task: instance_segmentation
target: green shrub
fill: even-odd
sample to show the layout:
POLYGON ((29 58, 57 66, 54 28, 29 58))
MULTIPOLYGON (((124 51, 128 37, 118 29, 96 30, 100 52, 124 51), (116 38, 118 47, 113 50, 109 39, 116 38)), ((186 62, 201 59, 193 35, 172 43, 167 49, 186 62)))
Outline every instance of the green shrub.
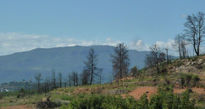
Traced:
POLYGON ((198 75, 188 74, 181 74, 180 78, 181 86, 183 87, 187 86, 185 87, 189 87, 193 86, 194 87, 198 85, 199 84, 200 78, 199 79, 198 75))
POLYGON ((193 83, 193 86, 197 86, 199 84, 200 78, 199 79, 198 75, 194 75, 192 78, 194 79, 192 79, 193 83))
POLYGON ((21 88, 17 96, 17 98, 20 98, 25 96, 25 90, 22 88, 21 88))
POLYGON ((64 106, 62 106, 61 109, 137 109, 135 108, 137 104, 136 105, 136 100, 135 100, 132 98, 128 98, 124 99, 120 96, 108 96, 96 95, 92 95, 90 96, 86 96, 78 98, 73 99, 69 104, 70 105, 64 106))
POLYGON ((149 102, 147 98, 147 95, 145 93, 140 99, 139 101, 138 99, 137 105, 137 109, 148 109, 149 102))
POLYGON ((150 98, 150 100, 148 100, 146 94, 145 94, 137 101, 134 99, 130 97, 126 98, 122 98, 121 96, 115 96, 95 95, 88 96, 90 95, 88 95, 77 97, 71 100, 71 102, 67 105, 61 106, 61 108, 59 109, 196 109, 194 100, 190 100, 189 91, 185 91, 182 95, 176 95, 173 93, 173 89, 170 87, 161 87, 163 88, 159 88, 158 93, 150 98))

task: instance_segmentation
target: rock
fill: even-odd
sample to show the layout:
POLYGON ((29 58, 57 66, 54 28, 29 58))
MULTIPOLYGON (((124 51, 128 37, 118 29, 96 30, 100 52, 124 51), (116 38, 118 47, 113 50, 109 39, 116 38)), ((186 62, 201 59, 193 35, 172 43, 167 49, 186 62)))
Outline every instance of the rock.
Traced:
POLYGON ((203 59, 199 59, 197 63, 198 64, 202 64, 203 63, 203 59))
POLYGON ((187 61, 186 66, 189 66, 190 64, 190 62, 188 62, 187 61))
POLYGON ((41 101, 44 102, 48 101, 47 100, 46 96, 45 98, 44 96, 41 101))

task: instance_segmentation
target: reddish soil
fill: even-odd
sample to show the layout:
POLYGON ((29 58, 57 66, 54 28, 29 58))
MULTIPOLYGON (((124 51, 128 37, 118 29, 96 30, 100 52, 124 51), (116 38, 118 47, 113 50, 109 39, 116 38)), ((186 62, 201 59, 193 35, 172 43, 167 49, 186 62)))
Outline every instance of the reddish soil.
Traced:
MULTIPOLYGON (((147 86, 143 86, 145 87, 139 87, 134 90, 127 95, 133 96, 135 99, 140 99, 140 98, 143 94, 147 93, 148 98, 150 98, 150 96, 156 93, 157 93, 157 87, 147 86)), ((203 88, 192 88, 192 90, 193 92, 201 95, 201 94, 205 94, 205 89, 203 88)), ((174 93, 181 93, 185 91, 187 89, 179 89, 175 88, 174 91, 174 93)), ((123 93, 122 97, 126 97, 125 93, 124 95, 123 93)))
POLYGON ((199 94, 205 94, 205 88, 192 88, 192 91, 199 94))
MULTIPOLYGON (((194 93, 201 94, 205 94, 205 89, 203 88, 192 88, 192 90, 194 93)), ((187 89, 174 89, 174 93, 181 93, 185 91, 187 89)))
POLYGON ((30 106, 24 105, 18 105, 16 106, 11 106, 3 107, 0 109, 34 109, 30 106))
POLYGON ((185 91, 187 90, 185 89, 177 89, 179 88, 176 89, 175 87, 174 92, 174 93, 179 94, 184 92, 185 91))
POLYGON ((136 99, 140 99, 140 97, 146 93, 148 97, 149 99, 149 97, 157 92, 157 87, 147 86, 143 86, 145 87, 139 87, 134 90, 133 91, 129 93, 129 95, 134 97, 136 99))
POLYGON ((76 88, 74 92, 72 93, 76 94, 85 93, 90 93, 90 89, 88 88, 76 88))

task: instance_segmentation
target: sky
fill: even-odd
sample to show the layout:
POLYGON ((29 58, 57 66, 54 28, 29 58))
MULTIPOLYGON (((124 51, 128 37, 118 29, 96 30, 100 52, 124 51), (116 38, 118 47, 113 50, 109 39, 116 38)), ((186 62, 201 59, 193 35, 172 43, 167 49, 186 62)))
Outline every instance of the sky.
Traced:
POLYGON ((121 42, 127 44, 129 49, 135 49, 141 51, 148 50, 150 45, 157 43, 161 46, 171 48, 174 41, 173 40, 176 35, 183 32, 184 28, 184 24, 186 20, 186 16, 189 15, 194 14, 200 11, 205 12, 205 0, 0 0, 0 55, 5 55, 17 52, 25 51, 37 48, 45 48, 69 46, 80 45, 84 46, 91 45, 115 45, 121 42))

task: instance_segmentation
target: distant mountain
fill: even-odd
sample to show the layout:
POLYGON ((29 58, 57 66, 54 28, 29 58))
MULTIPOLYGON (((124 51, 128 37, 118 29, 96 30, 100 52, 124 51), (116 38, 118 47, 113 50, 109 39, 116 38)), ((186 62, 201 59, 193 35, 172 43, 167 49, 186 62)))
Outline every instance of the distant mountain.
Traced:
MULTIPOLYGON (((106 81, 110 81, 112 78, 112 66, 111 59, 110 55, 114 53, 113 52, 114 47, 110 46, 102 46, 98 45, 100 46, 78 46, 70 47, 48 48, 39 48, 29 51, 16 53, 9 55, 4 56, 0 56, 0 82, 16 81, 25 80, 33 80, 34 76, 38 73, 42 73, 43 76, 50 76, 53 69, 54 70, 58 73, 58 72, 62 72, 64 76, 65 80, 69 72, 76 71, 80 73, 82 70, 84 66, 84 61, 85 61, 88 54, 90 48, 93 48, 98 56, 98 67, 103 68, 103 80, 106 81)), ((143 51, 129 50, 130 66, 131 67, 135 66, 136 65, 140 68, 144 67, 144 62, 145 56, 150 52, 143 51)), ((58 76, 57 73, 56 76, 58 76)))

